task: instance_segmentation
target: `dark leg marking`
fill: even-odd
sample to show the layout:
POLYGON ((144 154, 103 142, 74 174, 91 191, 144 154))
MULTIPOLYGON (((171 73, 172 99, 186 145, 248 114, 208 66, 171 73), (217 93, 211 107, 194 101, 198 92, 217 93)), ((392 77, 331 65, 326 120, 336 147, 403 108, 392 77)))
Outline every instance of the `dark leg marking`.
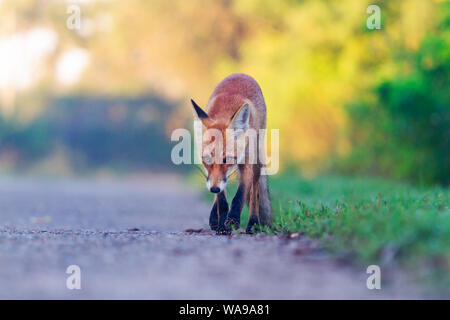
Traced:
POLYGON ((259 221, 257 216, 256 215, 252 215, 249 219, 248 224, 246 229, 246 233, 251 234, 253 233, 253 229, 252 231, 253 226, 255 226, 259 225, 259 221))
POLYGON ((212 230, 217 231, 219 231, 219 229, 223 229, 224 224, 229 208, 224 192, 220 192, 222 193, 219 193, 211 211, 209 220, 209 224, 212 230), (219 205, 219 209, 218 211, 217 205, 219 205))
POLYGON ((225 221, 225 226, 228 231, 231 231, 232 225, 236 229, 238 229, 240 225, 240 217, 244 202, 244 194, 245 188, 244 184, 241 184, 238 189, 232 201, 231 208, 229 212, 225 221))

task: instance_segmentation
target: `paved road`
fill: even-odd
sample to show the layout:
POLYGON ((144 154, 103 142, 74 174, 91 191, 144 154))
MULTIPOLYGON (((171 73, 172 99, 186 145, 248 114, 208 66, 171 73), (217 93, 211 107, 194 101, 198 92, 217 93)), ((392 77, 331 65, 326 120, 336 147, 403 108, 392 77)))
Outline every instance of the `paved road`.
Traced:
POLYGON ((107 299, 294 299, 317 298, 414 298, 418 295, 394 281, 378 290, 369 291, 366 287, 365 269, 338 264, 321 251, 317 244, 300 237, 289 239, 274 237, 239 235, 217 236, 209 232, 189 233, 183 231, 189 228, 207 230, 209 204, 202 202, 198 192, 183 187, 175 177, 153 176, 145 179, 126 179, 122 181, 66 181, 7 179, 0 180, 0 298, 81 299, 107 299), (69 290, 66 286, 66 267, 77 264, 81 270, 81 290, 69 290))

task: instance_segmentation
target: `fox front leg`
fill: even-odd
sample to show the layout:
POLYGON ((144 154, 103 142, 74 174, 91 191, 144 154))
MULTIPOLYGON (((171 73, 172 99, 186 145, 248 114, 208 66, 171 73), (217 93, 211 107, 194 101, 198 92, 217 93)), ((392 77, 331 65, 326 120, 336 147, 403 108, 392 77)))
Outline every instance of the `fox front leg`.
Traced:
POLYGON ((254 226, 258 226, 260 224, 259 209, 260 198, 259 191, 259 183, 257 182, 252 185, 250 193, 249 208, 249 217, 248 224, 246 229, 246 233, 251 234, 254 232, 253 228, 254 226))
POLYGON ((218 233, 225 229, 224 224, 229 208, 226 198, 225 192, 223 191, 216 195, 215 198, 214 204, 210 214, 209 223, 211 230, 217 231, 218 233))
POLYGON ((244 204, 245 194, 245 186, 244 184, 240 184, 236 193, 232 201, 231 208, 229 212, 225 221, 225 228, 226 228, 228 232, 230 232, 233 226, 236 230, 240 227, 240 218, 242 210, 244 204))

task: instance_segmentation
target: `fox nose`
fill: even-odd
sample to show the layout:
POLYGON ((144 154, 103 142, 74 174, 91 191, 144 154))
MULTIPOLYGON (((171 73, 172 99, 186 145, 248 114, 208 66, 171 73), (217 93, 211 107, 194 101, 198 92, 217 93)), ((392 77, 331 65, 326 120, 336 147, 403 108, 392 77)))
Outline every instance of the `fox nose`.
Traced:
POLYGON ((210 191, 213 193, 219 193, 220 192, 220 188, 215 186, 214 186, 210 188, 210 191))

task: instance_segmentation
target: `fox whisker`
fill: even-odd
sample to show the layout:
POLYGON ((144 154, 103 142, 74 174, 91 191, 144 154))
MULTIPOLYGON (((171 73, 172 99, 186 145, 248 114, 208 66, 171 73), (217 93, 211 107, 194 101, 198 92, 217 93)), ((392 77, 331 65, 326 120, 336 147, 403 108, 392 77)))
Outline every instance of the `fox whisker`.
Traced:
POLYGON ((194 167, 201 173, 204 178, 208 178, 207 177, 205 173, 199 165, 195 164, 194 163, 194 167))
POLYGON ((234 178, 237 176, 237 168, 236 168, 229 174, 229 178, 227 179, 234 178))

